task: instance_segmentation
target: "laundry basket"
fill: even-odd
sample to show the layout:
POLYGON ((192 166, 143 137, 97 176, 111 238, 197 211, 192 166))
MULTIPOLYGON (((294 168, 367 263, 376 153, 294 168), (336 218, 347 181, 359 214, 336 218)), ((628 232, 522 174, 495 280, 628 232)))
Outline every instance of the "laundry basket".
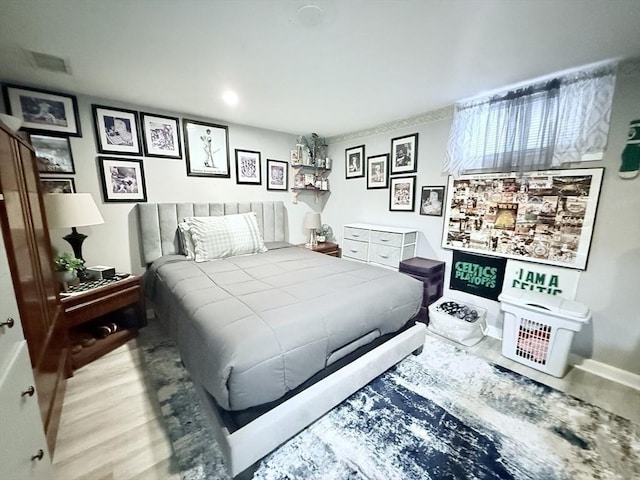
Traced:
POLYGON ((565 373, 574 333, 581 330, 582 326, 589 322, 591 314, 588 308, 580 303, 566 300, 560 297, 527 291, 515 291, 513 292, 503 292, 499 297, 504 315, 502 347, 502 354, 506 357, 533 368, 557 377, 562 377, 565 373))

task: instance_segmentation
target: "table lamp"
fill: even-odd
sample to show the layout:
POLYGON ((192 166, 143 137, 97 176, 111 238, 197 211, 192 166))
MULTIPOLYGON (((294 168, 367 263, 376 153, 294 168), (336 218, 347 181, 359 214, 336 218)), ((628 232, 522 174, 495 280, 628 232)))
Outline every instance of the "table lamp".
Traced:
POLYGON ((317 246, 316 229, 321 227, 321 216, 319 212, 311 212, 305 214, 303 222, 303 227, 310 230, 309 242, 305 244, 305 248, 313 248, 317 246))
POLYGON ((101 224, 105 223, 90 193, 55 193, 43 195, 45 209, 48 226, 50 229, 72 227, 71 233, 63 237, 72 247, 75 257, 79 259, 84 260, 82 256, 82 243, 88 236, 77 231, 77 227, 101 224))

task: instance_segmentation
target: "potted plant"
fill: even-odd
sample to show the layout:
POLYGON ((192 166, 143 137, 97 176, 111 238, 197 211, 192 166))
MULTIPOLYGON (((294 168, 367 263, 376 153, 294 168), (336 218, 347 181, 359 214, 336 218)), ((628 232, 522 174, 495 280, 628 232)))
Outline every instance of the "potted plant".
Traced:
POLYGON ((322 224, 317 230, 316 228, 316 237, 318 242, 320 243, 324 243, 331 234, 331 228, 330 226, 326 224, 322 224))
POLYGON ((67 283, 73 282, 77 277, 77 271, 82 269, 84 266, 84 260, 75 258, 72 254, 66 252, 55 257, 54 264, 57 274, 60 282, 67 283))

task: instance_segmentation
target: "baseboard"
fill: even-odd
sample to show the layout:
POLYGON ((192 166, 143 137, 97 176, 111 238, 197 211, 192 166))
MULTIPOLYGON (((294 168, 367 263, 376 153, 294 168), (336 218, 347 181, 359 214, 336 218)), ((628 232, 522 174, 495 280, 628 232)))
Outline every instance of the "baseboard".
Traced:
POLYGON ((502 338, 502 329, 491 325, 488 325, 486 335, 501 340, 502 338))
POLYGON ((640 391, 640 375, 635 374, 594 360, 581 357, 575 354, 570 354, 569 359, 569 363, 574 366, 574 367, 610 380, 620 383, 636 390, 640 391))
MULTIPOLYGON (((592 359, 587 359, 575 354, 570 354, 569 359, 569 364, 579 369, 624 385, 634 389, 640 391, 640 375, 629 372, 592 359)), ((487 331, 488 336, 498 339, 502 339, 502 330, 493 326, 489 325, 487 331)))

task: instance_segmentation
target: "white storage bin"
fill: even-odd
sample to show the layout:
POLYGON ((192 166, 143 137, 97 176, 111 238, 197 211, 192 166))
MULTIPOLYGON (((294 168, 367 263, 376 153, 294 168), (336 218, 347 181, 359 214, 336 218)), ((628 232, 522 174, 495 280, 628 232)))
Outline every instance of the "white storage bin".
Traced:
POLYGON ((486 309, 453 299, 443 297, 428 306, 429 314, 429 320, 428 329, 433 332, 444 337, 466 346, 473 346, 485 337, 487 329, 486 324, 486 309), (477 312, 478 317, 475 321, 471 322, 449 315, 441 309, 441 305, 447 302, 454 302, 477 312))
POLYGON ((583 304, 558 297, 529 291, 516 291, 500 294, 499 299, 504 315, 502 347, 502 353, 505 357, 557 377, 561 377, 565 374, 572 341, 575 332, 580 331, 583 325, 588 323, 591 315, 589 309, 583 304))

